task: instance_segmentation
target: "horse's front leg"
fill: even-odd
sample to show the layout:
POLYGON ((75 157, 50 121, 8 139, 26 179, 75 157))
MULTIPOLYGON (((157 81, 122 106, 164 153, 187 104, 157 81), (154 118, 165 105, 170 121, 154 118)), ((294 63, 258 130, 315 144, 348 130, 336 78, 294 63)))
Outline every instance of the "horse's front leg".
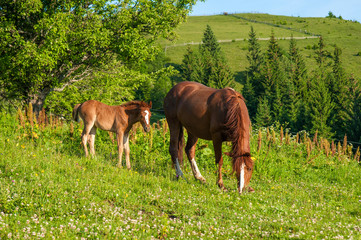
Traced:
POLYGON ((198 140, 198 138, 194 136, 190 133, 188 131, 188 139, 187 144, 185 148, 186 153, 189 161, 191 165, 192 171, 195 178, 201 182, 205 184, 206 180, 202 175, 199 170, 195 160, 195 152, 196 144, 198 140))
POLYGON ((125 133, 123 138, 123 142, 125 154, 126 164, 128 170, 132 169, 131 168, 130 159, 130 155, 129 157, 130 153, 129 140, 129 133, 125 133))
POLYGON ((122 166, 122 162, 123 146, 123 141, 124 133, 122 131, 118 131, 116 135, 117 135, 117 139, 118 153, 118 162, 117 167, 121 168, 122 166))
POLYGON ((221 134, 216 134, 214 135, 213 136, 213 142, 215 154, 215 159, 216 163, 218 166, 217 184, 223 191, 225 188, 223 183, 222 174, 222 167, 223 163, 222 150, 222 141, 221 134))

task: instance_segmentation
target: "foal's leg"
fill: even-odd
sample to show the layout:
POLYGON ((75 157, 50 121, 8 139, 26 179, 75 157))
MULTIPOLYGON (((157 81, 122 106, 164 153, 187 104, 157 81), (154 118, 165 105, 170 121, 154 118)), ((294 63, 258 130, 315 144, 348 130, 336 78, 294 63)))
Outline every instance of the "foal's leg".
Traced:
POLYGON ((94 125, 90 131, 88 140, 89 142, 90 149, 90 153, 93 155, 95 155, 95 147, 94 149, 95 137, 97 128, 94 125))
POLYGON ((129 139, 129 133, 125 133, 123 137, 123 142, 125 154, 126 164, 128 170, 132 169, 131 168, 130 159, 129 153, 130 155, 129 139))
POLYGON ((194 136, 190 133, 188 131, 188 137, 187 144, 185 148, 186 153, 191 166, 194 177, 198 180, 202 182, 206 182, 205 178, 202 176, 199 170, 195 160, 195 150, 198 139, 198 138, 194 136))
POLYGON ((87 144, 89 136, 89 132, 90 132, 94 124, 95 123, 89 122, 85 122, 84 120, 84 128, 82 134, 82 144, 85 152, 85 156, 88 157, 88 153, 87 144))
POLYGON ((221 189, 225 189, 223 182, 222 175, 222 171, 221 173, 223 163, 222 150, 222 139, 221 134, 214 134, 212 137, 214 148, 215 154, 216 164, 218 164, 218 169, 217 184, 221 189))
POLYGON ((121 168, 122 166, 122 162, 123 146, 123 139, 124 133, 120 131, 115 135, 117 135, 117 139, 118 151, 118 162, 117 167, 121 168))
POLYGON ((179 151, 183 151, 179 143, 180 143, 180 138, 179 140, 182 129, 181 123, 176 119, 167 119, 168 125, 169 125, 170 135, 170 140, 169 153, 170 153, 173 164, 176 171, 177 178, 180 177, 184 177, 183 173, 180 168, 178 156, 179 156, 179 151))

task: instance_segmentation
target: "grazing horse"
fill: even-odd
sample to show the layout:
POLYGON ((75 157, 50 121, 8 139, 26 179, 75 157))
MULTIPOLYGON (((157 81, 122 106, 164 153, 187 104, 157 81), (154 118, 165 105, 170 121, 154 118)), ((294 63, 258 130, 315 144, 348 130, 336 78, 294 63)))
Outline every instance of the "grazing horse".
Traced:
POLYGON ((82 143, 86 156, 88 156, 87 141, 89 142, 90 152, 93 156, 95 154, 94 145, 96 132, 97 128, 108 131, 115 132, 117 136, 118 154, 119 161, 117 165, 118 167, 122 167, 122 157, 123 149, 124 147, 127 169, 131 168, 129 156, 130 149, 129 146, 129 132, 135 122, 139 122, 142 124, 144 131, 149 132, 150 130, 150 118, 151 114, 150 110, 152 103, 146 103, 142 101, 131 101, 118 106, 110 106, 95 100, 89 100, 81 104, 77 104, 74 108, 73 113, 73 119, 79 122, 79 117, 84 121, 84 128, 82 134, 82 143))
MULTIPOLYGON (((169 91, 164 100, 164 109, 170 132, 170 142, 169 151, 176 171, 177 177, 183 176, 179 163, 183 161, 183 127, 187 130, 188 136, 188 140, 185 149, 194 177, 204 183, 205 179, 201 174, 194 159, 196 144, 199 138, 213 141, 216 164, 218 164, 218 172, 217 183, 220 188, 224 190, 222 175, 221 171, 223 163, 222 152, 222 142, 227 141, 232 141, 232 151, 228 154, 232 159, 233 172, 236 172, 238 182, 237 186, 239 194, 246 188, 250 181, 253 170, 253 162, 251 158, 249 141, 250 135, 250 120, 247 108, 243 96, 231 88, 219 89, 214 89, 195 82, 181 82, 176 85, 169 91)), ((254 191, 251 187, 248 191, 254 191)))

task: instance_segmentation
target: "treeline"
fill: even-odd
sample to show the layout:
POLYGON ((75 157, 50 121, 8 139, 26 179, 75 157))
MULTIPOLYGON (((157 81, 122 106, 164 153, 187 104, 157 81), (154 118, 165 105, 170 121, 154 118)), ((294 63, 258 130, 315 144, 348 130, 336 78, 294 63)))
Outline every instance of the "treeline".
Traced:
MULTIPOLYGON (((361 95, 359 83, 353 76, 346 73, 341 60, 342 52, 340 47, 335 46, 332 54, 325 49, 325 42, 321 36, 318 43, 314 48, 315 54, 314 64, 318 67, 313 70, 308 69, 295 39, 291 38, 288 50, 282 50, 272 32, 266 51, 262 51, 253 27, 249 33, 247 59, 249 65, 246 70, 246 76, 243 80, 243 86, 242 93, 246 99, 251 118, 256 126, 269 126, 277 122, 281 124, 295 132, 306 130, 313 134, 317 132, 325 137, 342 139, 345 134, 353 141, 359 141, 361 134, 360 128, 361 124, 360 116, 361 110, 361 95)), ((197 81, 212 87, 220 88, 232 84, 234 79, 224 58, 219 45, 210 27, 206 28, 202 44, 197 52, 188 47, 181 66, 182 80, 197 81)))

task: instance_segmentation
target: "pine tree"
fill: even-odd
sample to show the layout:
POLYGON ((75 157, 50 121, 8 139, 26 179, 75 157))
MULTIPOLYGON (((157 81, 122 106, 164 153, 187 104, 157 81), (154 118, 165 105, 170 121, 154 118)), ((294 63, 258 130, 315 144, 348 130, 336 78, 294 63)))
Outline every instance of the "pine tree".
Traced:
POLYGON ((338 137, 342 137, 350 123, 352 117, 353 105, 353 100, 352 91, 350 91, 350 82, 346 75, 344 70, 342 66, 341 56, 342 52, 340 48, 335 47, 333 59, 332 73, 328 77, 328 83, 331 96, 335 105, 334 109, 331 115, 332 121, 333 130, 337 133, 338 137))
POLYGON ((221 49, 219 44, 210 26, 208 24, 203 36, 202 43, 199 48, 199 51, 201 55, 202 59, 203 72, 202 77, 202 83, 208 86, 215 88, 223 88, 229 85, 234 79, 233 74, 230 69, 221 49))
POLYGON ((267 51, 265 60, 264 71, 264 75, 262 84, 264 91, 262 91, 267 98, 269 103, 274 120, 281 122, 283 121, 284 111, 284 99, 286 92, 286 87, 284 79, 285 79, 283 65, 281 58, 282 57, 281 50, 276 40, 273 32, 272 32, 267 51))
POLYGON ((323 40, 323 37, 321 36, 320 35, 318 45, 318 49, 316 51, 316 61, 320 67, 323 67, 325 63, 326 57, 326 53, 325 46, 326 46, 323 40))
POLYGON ((290 124, 291 129, 297 131, 303 129, 303 122, 305 118, 303 108, 304 100, 307 90, 306 80, 307 76, 306 67, 298 48, 295 39, 291 36, 290 44, 288 53, 289 57, 289 66, 287 70, 289 76, 286 80, 287 90, 288 94, 288 98, 286 98, 285 108, 287 109, 285 118, 290 124))
POLYGON ((210 26, 208 25, 207 25, 203 35, 202 42, 202 43, 200 46, 200 51, 202 54, 202 56, 204 52, 206 52, 210 53, 211 57, 214 58, 218 58, 221 52, 221 49, 219 44, 210 26))
POLYGON ((263 126, 270 126, 272 123, 273 119, 272 119, 270 106, 267 98, 264 96, 260 102, 259 102, 255 119, 256 125, 260 127, 263 126))
POLYGON ((309 92, 309 102, 307 103, 310 107, 310 111, 309 115, 311 124, 311 133, 315 133, 317 130, 323 136, 328 137, 332 137, 334 134, 330 125, 330 117, 335 105, 332 101, 331 95, 328 88, 326 80, 322 76, 323 74, 318 71, 314 77, 313 82, 312 80, 311 88, 309 92))
MULTIPOLYGON (((249 63, 249 65, 247 68, 247 72, 248 76, 252 81, 253 85, 258 84, 257 80, 259 80, 261 73, 261 68, 263 61, 263 57, 261 52, 260 45, 256 37, 256 34, 253 28, 253 26, 251 26, 251 30, 249 34, 248 44, 248 48, 247 59, 249 63)), ((255 86, 255 87, 258 91, 258 87, 255 86)))
POLYGON ((202 83, 203 81, 203 64, 198 53, 193 51, 191 47, 189 45, 187 48, 187 52, 184 56, 181 66, 181 72, 182 80, 185 81, 194 81, 202 83))
POLYGON ((246 77, 246 83, 245 81, 244 86, 242 92, 243 97, 246 99, 247 106, 249 113, 249 117, 250 115, 251 119, 254 119, 257 111, 257 99, 253 85, 249 76, 246 77))

